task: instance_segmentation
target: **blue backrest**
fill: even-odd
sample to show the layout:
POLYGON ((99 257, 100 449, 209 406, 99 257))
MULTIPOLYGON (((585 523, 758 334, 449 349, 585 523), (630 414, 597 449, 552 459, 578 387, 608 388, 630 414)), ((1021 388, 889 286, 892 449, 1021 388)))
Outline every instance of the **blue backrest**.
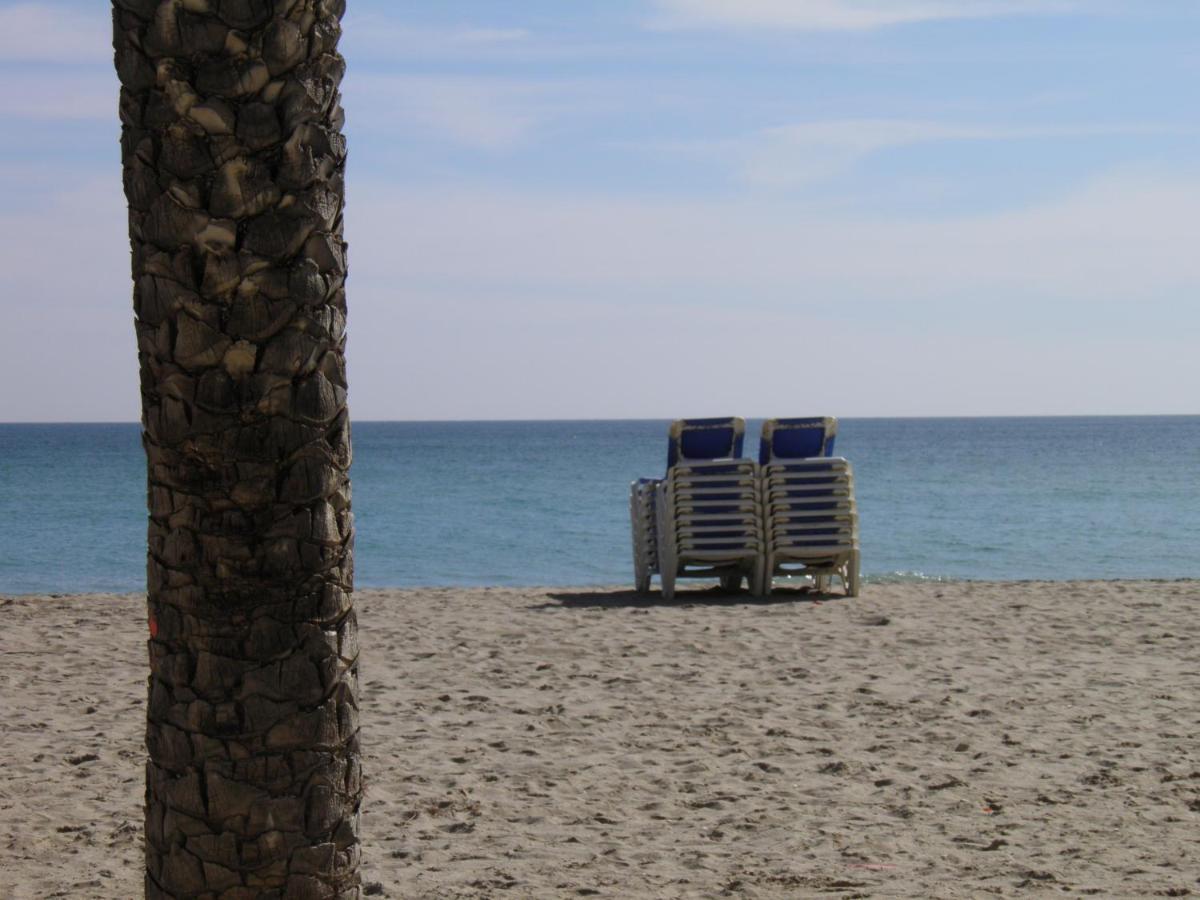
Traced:
POLYGON ((690 460, 708 460, 740 457, 743 449, 745 422, 741 417, 724 417, 722 418, 684 419, 676 421, 670 426, 667 468, 671 468, 678 462, 690 460))
POLYGON ((763 464, 782 459, 796 459, 832 456, 837 430, 837 420, 833 417, 808 417, 804 418, 783 418, 766 420, 763 425, 760 443, 759 462, 763 464))

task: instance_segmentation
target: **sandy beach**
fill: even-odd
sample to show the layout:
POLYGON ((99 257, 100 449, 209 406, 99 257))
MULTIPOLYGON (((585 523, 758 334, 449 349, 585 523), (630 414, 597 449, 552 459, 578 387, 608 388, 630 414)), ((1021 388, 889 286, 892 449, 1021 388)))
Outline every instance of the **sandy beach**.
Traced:
MULTIPOLYGON (((856 601, 785 593, 765 602, 698 589, 666 604, 618 589, 449 589, 361 591, 364 740, 368 791, 363 820, 366 895, 386 897, 771 897, 1180 896, 1200 894, 1200 588, 1197 582, 870 584, 856 601)), ((131 898, 141 894, 142 738, 145 694, 144 603, 140 596, 96 595, 0 598, 0 898, 131 898)))

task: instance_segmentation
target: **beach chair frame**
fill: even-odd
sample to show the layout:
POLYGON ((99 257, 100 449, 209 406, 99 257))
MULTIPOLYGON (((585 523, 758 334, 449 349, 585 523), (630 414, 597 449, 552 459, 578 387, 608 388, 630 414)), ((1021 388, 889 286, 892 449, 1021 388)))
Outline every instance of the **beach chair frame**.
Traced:
POLYGON ((765 540, 765 590, 769 595, 776 575, 806 575, 813 578, 815 589, 827 592, 834 577, 839 579, 847 596, 857 596, 860 588, 861 553, 859 543, 857 506, 854 497, 853 469, 848 461, 837 457, 821 457, 775 462, 762 467, 760 482, 763 500, 765 540))
POLYGON ((759 449, 759 464, 765 465, 785 459, 828 457, 832 456, 838 429, 838 420, 831 416, 775 418, 765 420, 762 425, 759 449))
POLYGON ((744 578, 749 578, 752 594, 761 595, 764 573, 761 495, 756 462, 748 459, 723 459, 678 464, 671 468, 657 491, 657 549, 662 596, 666 599, 674 598, 676 580, 684 578, 718 578, 725 589, 736 589, 744 578))
POLYGON ((745 432, 745 420, 740 417, 726 417, 681 419, 673 421, 668 432, 668 450, 667 467, 668 471, 678 463, 699 462, 715 459, 733 459, 742 457, 745 432), (686 445, 690 442, 701 443, 702 447, 690 448, 686 445), (688 452, 693 448, 698 452, 688 452))
POLYGON ((635 588, 640 594, 650 591, 652 576, 659 573, 657 546, 657 495, 661 479, 644 478, 630 483, 630 512, 635 588))

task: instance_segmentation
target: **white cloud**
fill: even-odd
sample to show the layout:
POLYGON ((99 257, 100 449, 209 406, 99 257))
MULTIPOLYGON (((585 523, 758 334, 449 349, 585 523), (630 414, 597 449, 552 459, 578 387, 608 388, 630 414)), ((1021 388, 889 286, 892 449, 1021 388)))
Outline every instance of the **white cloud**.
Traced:
POLYGON ((805 123, 765 129, 737 147, 740 158, 735 162, 743 180, 753 185, 769 187, 796 187, 822 180, 845 170, 873 153, 889 148, 939 141, 994 138, 998 134, 993 130, 932 122, 866 119, 805 123))
POLYGON ((78 63, 112 63, 111 7, 106 3, 88 3, 86 12, 64 9, 37 3, 20 3, 0 8, 0 61, 78 63))
POLYGON ((527 40, 531 34, 526 30, 511 28, 504 29, 496 28, 476 28, 456 29, 448 33, 447 39, 450 44, 467 47, 509 45, 527 40))
POLYGON ((139 414, 136 344, 134 337, 128 232, 119 165, 84 170, 42 164, 26 168, 7 167, 0 178, 6 202, 0 211, 0 301, 9 333, 21 337, 10 341, 0 359, 0 380, 14 389, 0 392, 0 421, 135 421, 139 414))
POLYGON ((1070 0, 655 0, 659 15, 654 24, 666 28, 707 27, 761 28, 825 31, 834 30, 863 30, 929 21, 1048 14, 1076 9, 1079 4, 1070 0))
POLYGON ((772 200, 679 201, 520 193, 469 186, 410 189, 352 186, 348 222, 360 279, 374 271, 403 272, 414 285, 474 285, 492 290, 527 288, 544 296, 605 297, 618 293, 634 306, 643 298, 688 306, 733 303, 758 307, 811 302, 815 308, 851 309, 862 304, 970 304, 1047 297, 1074 304, 1172 296, 1180 289, 1200 287, 1200 259, 1192 251, 1189 225, 1200 202, 1200 175, 1112 174, 1061 199, 1015 212, 932 220, 834 216, 772 200))
POLYGON ((895 148, 946 141, 1003 141, 1098 137, 1118 135, 1194 133, 1194 129, 1167 128, 1163 126, 1128 124, 1105 126, 980 126, 931 121, 892 119, 846 119, 791 124, 763 129, 740 138, 652 144, 648 149, 661 154, 685 156, 724 165, 748 185, 773 189, 804 187, 842 173, 876 153, 895 148))
MULTIPOLYGON (((1200 202, 1200 172, 1117 171, 1055 201, 1010 213, 931 220, 833 216, 768 198, 698 201, 525 192, 469 184, 402 187, 351 178, 347 222, 351 253, 349 353, 354 414, 360 418, 669 416, 728 409, 750 416, 794 408, 799 382, 811 404, 845 415, 1195 412, 1193 343, 1200 316, 1191 300, 1200 288, 1200 259, 1193 253, 1191 224, 1200 202), (684 358, 726 362, 692 367, 680 378, 684 358), (795 372, 797 347, 803 354, 803 373, 795 372)), ((0 379, 23 388, 0 396, 0 420, 134 420, 138 402, 124 205, 117 170, 64 173, 49 166, 5 172, 0 184, 10 199, 19 185, 38 185, 22 203, 0 211, 0 292, 11 333, 21 335, 0 358, 0 379), (72 247, 72 265, 62 266, 63 246, 72 247)))
POLYGON ((105 120, 112 122, 115 128, 118 121, 118 100, 120 84, 111 66, 101 74, 86 72, 70 72, 38 73, 36 77, 22 75, 20 85, 4 83, 17 78, 6 76, 0 80, 0 117, 8 119, 60 120, 64 121, 105 120))
POLYGON ((505 150, 524 144, 544 120, 562 110, 563 102, 557 98, 557 89, 546 83, 464 76, 356 74, 352 69, 345 80, 343 97, 351 127, 380 131, 419 131, 460 145, 487 150, 505 150))
POLYGON ((509 53, 527 48, 532 35, 526 30, 518 28, 462 27, 435 27, 411 25, 396 21, 386 13, 356 13, 351 11, 343 21, 342 52, 350 58, 363 60, 381 58, 390 61, 420 59, 441 60, 509 53))
POLYGON ((366 417, 668 416, 697 407, 742 409, 749 415, 794 406, 794 348, 804 346, 806 394, 844 415, 991 414, 1194 411, 1185 343, 1200 325, 1190 301, 1200 287, 1200 259, 1192 252, 1190 223, 1200 202, 1200 173, 1121 172, 1110 175, 1055 201, 1010 213, 927 220, 831 216, 762 198, 699 202, 520 192, 470 185, 411 188, 351 184, 347 225, 352 251, 351 367, 356 414, 366 417), (681 379, 680 357, 727 360, 729 365, 692 367, 681 379), (396 399, 395 384, 423 384, 420 394, 396 399))
POLYGON ((87 13, 34 3, 21 3, 0 8, 0 63, 27 64, 7 66, 0 76, 0 118, 51 121, 108 120, 116 124, 119 84, 112 64, 111 13, 108 4, 90 4, 87 13), (29 63, 51 64, 30 68, 29 63))
POLYGON ((677 417, 730 411, 749 416, 777 415, 800 404, 842 415, 959 415, 1103 412, 1189 411, 1182 389, 1189 366, 1183 337, 1066 335, 1042 332, 964 335, 935 321, 925 306, 909 311, 913 325, 897 325, 893 316, 878 322, 806 286, 795 288, 793 304, 760 309, 732 294, 721 306, 697 301, 684 306, 632 291, 638 302, 612 288, 605 299, 517 289, 432 290, 400 279, 386 291, 360 281, 354 289, 348 350, 354 414, 362 418, 472 419, 677 417), (1107 361, 1135 357, 1142 361, 1135 376, 1107 361), (422 389, 398 393, 396 385, 420 385, 422 389))

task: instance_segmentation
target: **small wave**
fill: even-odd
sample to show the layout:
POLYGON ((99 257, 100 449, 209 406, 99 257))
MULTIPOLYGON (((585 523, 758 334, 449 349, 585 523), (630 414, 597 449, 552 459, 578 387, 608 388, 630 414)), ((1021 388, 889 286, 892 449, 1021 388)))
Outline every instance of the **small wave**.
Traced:
POLYGON ((894 572, 864 574, 862 579, 865 583, 880 584, 927 583, 936 583, 958 581, 964 579, 941 575, 928 574, 921 572, 915 572, 893 571, 894 572))

